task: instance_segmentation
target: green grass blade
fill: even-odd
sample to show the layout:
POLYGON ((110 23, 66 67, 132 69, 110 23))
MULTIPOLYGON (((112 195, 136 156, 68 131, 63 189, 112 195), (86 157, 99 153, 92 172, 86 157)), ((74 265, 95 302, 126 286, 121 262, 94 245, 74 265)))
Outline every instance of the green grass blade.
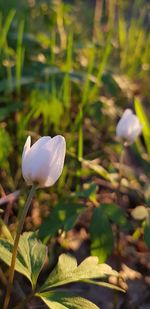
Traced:
POLYGON ((66 63, 66 73, 64 79, 63 85, 64 87, 63 96, 64 106, 68 109, 70 108, 71 96, 70 82, 70 78, 69 74, 71 70, 72 65, 72 61, 73 45, 73 35, 71 32, 68 36, 67 52, 66 63))
POLYGON ((147 116, 145 112, 141 102, 139 98, 137 97, 136 97, 134 102, 135 108, 136 113, 143 127, 143 133, 144 139, 146 146, 148 154, 150 155, 150 124, 148 120, 147 116))
MULTIPOLYGON (((1 26, 0 41, 0 50, 2 49, 6 41, 6 38, 11 24, 16 12, 13 8, 9 13, 7 17, 4 26, 3 24, 3 29, 1 26)), ((1 16, 1 25, 2 23, 2 14, 1 16)))
POLYGON ((25 50, 22 43, 23 39, 24 27, 24 20, 22 21, 21 22, 19 26, 18 33, 17 47, 16 56, 16 87, 18 95, 20 94, 21 83, 19 82, 21 81, 22 69, 24 58, 24 54, 25 50))

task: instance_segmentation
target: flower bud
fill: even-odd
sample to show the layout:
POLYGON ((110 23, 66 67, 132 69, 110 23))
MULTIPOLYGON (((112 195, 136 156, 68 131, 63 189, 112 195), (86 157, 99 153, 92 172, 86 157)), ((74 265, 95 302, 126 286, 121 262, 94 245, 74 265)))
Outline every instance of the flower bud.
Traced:
POLYGON ((128 109, 126 109, 118 123, 116 129, 116 135, 124 140, 125 140, 125 145, 129 145, 133 143, 135 140, 140 134, 142 130, 142 126, 139 121, 138 117, 134 114, 133 114, 132 110, 128 109))
POLYGON ((53 185, 57 181, 61 174, 63 169, 66 150, 66 144, 65 140, 63 136, 58 135, 52 138, 48 136, 42 137, 31 146, 31 137, 29 136, 26 141, 23 152, 22 157, 22 173, 27 185, 31 185, 35 184, 39 187, 48 187, 53 185))

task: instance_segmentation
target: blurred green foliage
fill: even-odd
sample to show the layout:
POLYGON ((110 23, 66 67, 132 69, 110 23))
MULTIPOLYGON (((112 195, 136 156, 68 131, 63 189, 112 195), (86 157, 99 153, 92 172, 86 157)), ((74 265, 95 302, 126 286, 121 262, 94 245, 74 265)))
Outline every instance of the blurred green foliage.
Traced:
MULTIPOLYGON (((91 250, 93 254, 98 253, 100 260, 105 260, 112 250, 115 237, 112 225, 116 224, 120 229, 124 228, 122 222, 126 222, 129 213, 122 213, 115 203, 107 203, 109 211, 107 214, 105 207, 99 207, 99 203, 105 204, 100 198, 100 187, 105 184, 116 192, 118 166, 117 162, 120 155, 121 147, 115 140, 115 125, 125 107, 135 108, 143 126, 143 138, 137 141, 136 145, 132 147, 133 158, 142 169, 141 177, 129 167, 129 173, 125 175, 126 181, 124 188, 132 191, 132 184, 136 185, 133 189, 141 192, 145 190, 146 183, 143 174, 149 175, 150 171, 149 158, 150 151, 149 132, 149 123, 146 116, 150 113, 149 105, 150 47, 150 38, 149 29, 150 25, 149 14, 150 7, 149 1, 141 0, 131 2, 127 0, 111 1, 83 1, 79 0, 69 1, 54 0, 48 1, 44 0, 12 1, 7 1, 7 6, 4 1, 0 1, 0 142, 1 186, 11 191, 23 184, 20 167, 22 149, 27 135, 31 135, 32 139, 36 140, 39 136, 61 134, 65 136, 67 143, 67 154, 66 163, 63 174, 56 187, 49 190, 56 197, 49 202, 44 194, 45 202, 48 206, 48 215, 43 214, 43 218, 48 217, 39 230, 39 234, 44 240, 56 237, 60 229, 67 231, 76 224, 77 216, 85 208, 90 209, 94 207, 90 230, 91 234, 91 250), (94 182, 95 188, 92 195, 84 195, 94 182), (67 200, 68 196, 74 191, 76 195, 75 201, 67 200), (114 216, 112 209, 116 211, 114 216), (115 221, 117 217, 120 221, 115 221), (47 225, 51 225, 50 230, 47 225), (62 202, 66 199, 66 203, 62 202)), ((43 195, 39 191, 39 205, 42 201, 43 195)))
POLYGON ((1 167, 5 168, 6 167, 7 167, 8 162, 10 154, 12 150, 12 142, 10 136, 4 127, 2 129, 1 127, 0 134, 0 149, 1 147, 0 156, 0 161, 1 167))

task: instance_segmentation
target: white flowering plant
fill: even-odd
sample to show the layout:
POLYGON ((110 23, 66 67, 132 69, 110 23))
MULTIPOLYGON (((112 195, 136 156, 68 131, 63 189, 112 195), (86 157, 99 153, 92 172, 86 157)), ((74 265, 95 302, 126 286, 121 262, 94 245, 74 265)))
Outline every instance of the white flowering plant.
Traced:
MULTIPOLYGON (((0 308, 36 308, 40 307, 56 309, 72 309, 105 307, 110 308, 144 306, 141 302, 147 297, 149 263, 146 262, 150 247, 150 163, 149 80, 149 49, 150 41, 148 31, 149 5, 147 0, 135 1, 133 6, 130 1, 84 1, 80 0, 68 1, 59 0, 25 1, 0 1, 0 188, 0 308), (130 272, 125 273, 124 268, 128 262, 140 273, 143 282, 141 288, 129 284, 127 294, 111 290, 108 298, 99 285, 115 289, 126 286, 119 274, 127 278, 130 272), (110 268, 106 263, 111 264, 118 273, 110 268), (139 292, 144 290, 141 300, 139 292), (67 140, 67 157, 65 161, 66 147, 67 140), (29 186, 31 189, 26 202, 29 186), (97 305, 90 302, 91 298, 97 305)), ((132 269, 130 278, 133 282, 132 269)))
POLYGON ((15 271, 19 272, 29 280, 31 285, 31 290, 29 295, 18 296, 16 304, 13 303, 14 308, 23 308, 32 301, 33 298, 40 298, 49 308, 56 309, 64 308, 69 309, 73 308, 78 309, 83 308, 94 309, 98 308, 95 304, 86 299, 79 296, 77 291, 73 288, 69 290, 63 287, 70 283, 81 282, 104 286, 121 290, 122 289, 107 282, 99 281, 110 276, 119 277, 118 273, 105 263, 100 264, 98 257, 88 257, 78 265, 76 260, 73 256, 65 254, 61 254, 58 259, 58 263, 40 286, 38 283, 38 278, 48 258, 46 245, 37 238, 37 233, 27 232, 22 233, 24 222, 33 197, 37 189, 52 186, 60 176, 63 169, 66 150, 66 143, 64 137, 60 136, 56 136, 52 138, 47 136, 41 138, 31 147, 31 137, 27 137, 22 156, 22 173, 27 185, 32 186, 27 200, 23 210, 17 228, 14 240, 6 226, 7 234, 7 238, 0 238, 0 259, 9 266, 8 284, 4 301, 3 309, 7 309, 12 301, 12 295, 14 292, 14 275, 15 271))

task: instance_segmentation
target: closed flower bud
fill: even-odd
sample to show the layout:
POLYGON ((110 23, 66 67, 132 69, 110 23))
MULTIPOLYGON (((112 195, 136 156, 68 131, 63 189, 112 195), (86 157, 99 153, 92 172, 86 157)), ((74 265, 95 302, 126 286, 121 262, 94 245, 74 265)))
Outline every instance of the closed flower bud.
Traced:
POLYGON ((52 138, 48 136, 42 137, 31 146, 31 137, 29 136, 26 141, 23 152, 22 157, 22 173, 27 185, 31 185, 35 184, 39 187, 48 187, 53 185, 57 181, 61 174, 63 169, 66 150, 66 144, 65 140, 63 136, 58 135, 52 138))
POLYGON ((133 143, 135 140, 140 134, 142 130, 142 126, 139 121, 138 117, 134 114, 133 114, 132 110, 128 109, 126 109, 118 123, 116 129, 116 135, 120 138, 121 138, 125 141, 125 145, 129 145, 133 143))

